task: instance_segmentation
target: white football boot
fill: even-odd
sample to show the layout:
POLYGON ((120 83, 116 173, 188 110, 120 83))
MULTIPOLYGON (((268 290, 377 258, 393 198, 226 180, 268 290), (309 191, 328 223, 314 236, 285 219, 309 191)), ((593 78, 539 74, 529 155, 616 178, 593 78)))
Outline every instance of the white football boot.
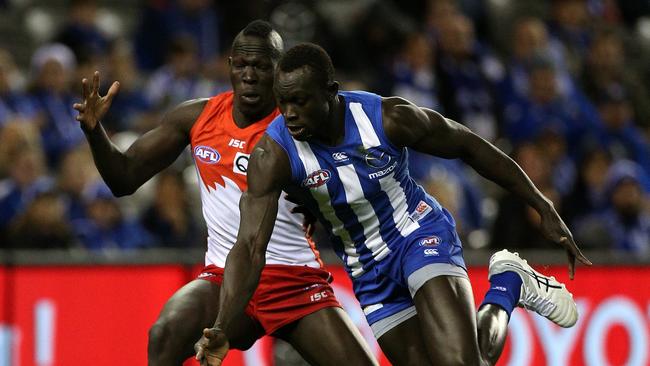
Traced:
POLYGON ((519 257, 518 253, 512 253, 504 249, 492 255, 489 262, 489 279, 494 275, 508 271, 512 271, 518 274, 522 278, 522 283, 520 297, 518 305, 535 312, 547 318, 559 326, 567 328, 573 326, 576 322, 578 318, 578 314, 577 307, 573 299, 573 295, 566 289, 565 285, 559 282, 553 277, 545 276, 535 270, 523 259, 519 257))

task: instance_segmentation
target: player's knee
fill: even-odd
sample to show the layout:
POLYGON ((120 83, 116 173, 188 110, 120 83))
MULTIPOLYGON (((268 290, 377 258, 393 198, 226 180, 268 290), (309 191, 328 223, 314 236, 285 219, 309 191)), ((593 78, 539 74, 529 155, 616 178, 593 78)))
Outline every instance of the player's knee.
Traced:
POLYGON ((173 320, 167 317, 161 317, 155 322, 149 330, 149 349, 150 353, 152 352, 161 353, 165 351, 173 340, 172 333, 173 335, 173 320))

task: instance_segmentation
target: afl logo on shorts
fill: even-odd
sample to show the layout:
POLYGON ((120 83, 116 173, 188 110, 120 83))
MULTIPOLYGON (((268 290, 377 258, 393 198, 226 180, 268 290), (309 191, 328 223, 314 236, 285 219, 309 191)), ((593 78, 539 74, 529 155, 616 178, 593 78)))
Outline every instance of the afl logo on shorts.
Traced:
POLYGON ((208 164, 214 164, 219 161, 221 157, 219 153, 214 149, 210 147, 201 145, 194 148, 194 155, 201 161, 208 164))
POLYGON ((322 169, 312 173, 305 178, 302 183, 302 187, 312 188, 316 188, 322 186, 331 178, 331 174, 328 170, 322 169))
POLYGON ((420 241, 420 246, 434 246, 439 245, 441 241, 439 237, 435 236, 430 236, 432 237, 425 238, 420 241))

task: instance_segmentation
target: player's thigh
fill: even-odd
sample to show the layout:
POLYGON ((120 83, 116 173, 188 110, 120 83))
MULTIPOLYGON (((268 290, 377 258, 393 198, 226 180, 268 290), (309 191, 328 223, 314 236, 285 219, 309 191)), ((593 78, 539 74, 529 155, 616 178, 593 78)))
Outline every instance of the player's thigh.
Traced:
POLYGON ((417 314, 394 327, 379 337, 378 342, 383 352, 389 360, 393 366, 407 366, 432 365, 429 359, 428 353, 424 341, 417 314))
MULTIPOLYGON (((219 284, 211 281, 196 279, 187 284, 177 291, 165 304, 152 330, 162 327, 164 332, 175 339, 192 352, 194 343, 200 338, 203 329, 212 326, 218 314, 220 289, 219 284)), ((233 327, 237 332, 233 337, 232 348, 249 348, 263 333, 260 325, 248 316, 243 314, 236 319, 237 326, 233 327)))
POLYGON ((471 286, 469 280, 465 277, 442 275, 428 280, 417 291, 414 298, 423 338, 432 363, 438 365, 480 365, 480 356, 477 335, 475 311, 471 286))
POLYGON ((377 362, 359 331, 344 311, 338 307, 326 307, 310 314, 278 330, 274 335, 287 341, 312 365, 324 366, 329 365, 335 366, 340 365, 377 365, 377 362))

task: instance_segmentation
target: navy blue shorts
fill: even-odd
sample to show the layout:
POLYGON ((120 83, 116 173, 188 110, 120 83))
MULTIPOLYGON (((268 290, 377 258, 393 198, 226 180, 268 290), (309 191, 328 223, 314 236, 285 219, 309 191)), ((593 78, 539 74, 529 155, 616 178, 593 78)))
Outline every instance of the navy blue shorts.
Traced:
POLYGON ((429 222, 420 222, 421 226, 398 245, 391 246, 392 252, 385 258, 359 277, 352 279, 355 294, 377 339, 392 328, 416 314, 413 298, 418 289, 429 279, 443 275, 467 277, 467 272, 462 253, 462 245, 456 232, 454 222, 449 213, 444 211, 443 215, 429 222))

